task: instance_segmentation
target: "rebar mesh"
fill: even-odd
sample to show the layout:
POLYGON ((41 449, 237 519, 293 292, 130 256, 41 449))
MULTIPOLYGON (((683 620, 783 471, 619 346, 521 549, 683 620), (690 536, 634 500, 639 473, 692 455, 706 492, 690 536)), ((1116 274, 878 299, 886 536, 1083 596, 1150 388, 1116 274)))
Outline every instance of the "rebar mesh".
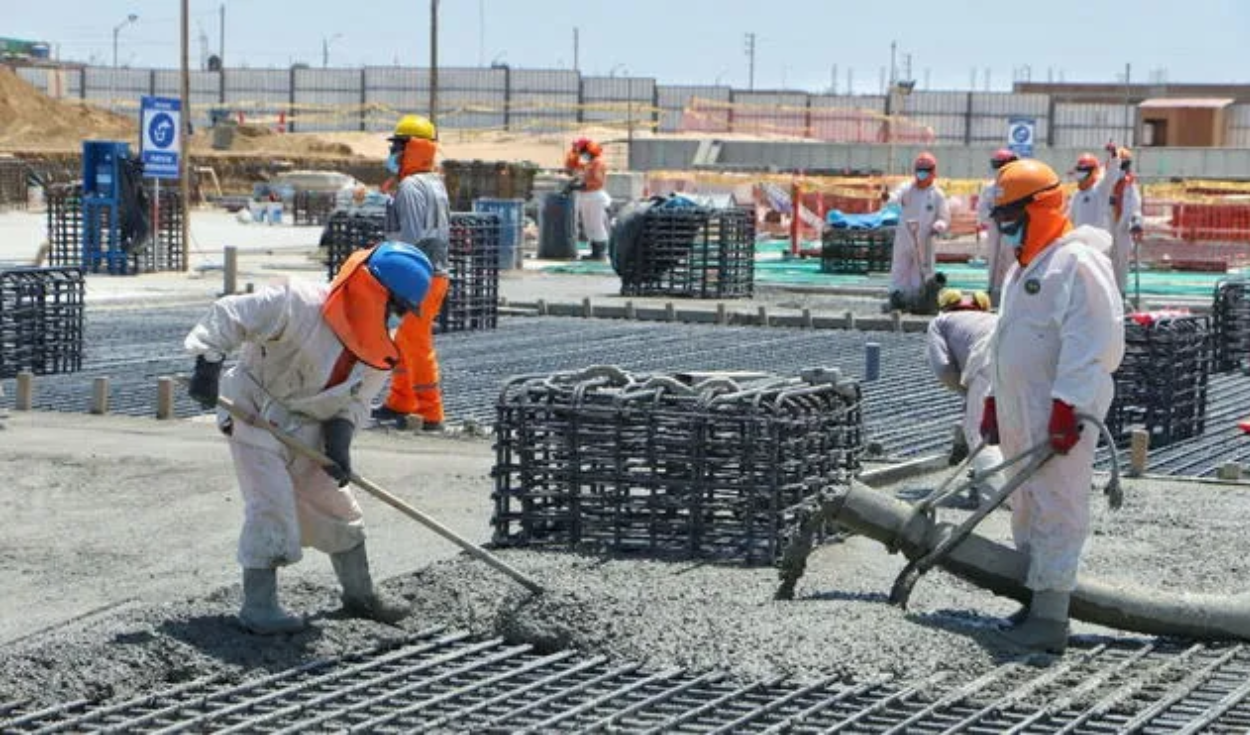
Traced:
POLYGON ((613 367, 516 379, 507 383, 497 404, 495 485, 494 542, 503 545, 554 545, 688 558, 711 557, 772 564, 782 551, 787 526, 794 523, 804 501, 830 485, 845 485, 858 469, 864 440, 860 385, 836 370, 812 369, 795 378, 766 377, 740 382, 717 376, 690 385, 670 375, 631 375, 613 367))
POLYGON ((337 197, 336 192, 318 192, 305 190, 296 192, 293 197, 292 212, 293 221, 295 225, 320 226, 326 224, 336 205, 337 197))
POLYGON ((26 209, 28 197, 27 185, 28 165, 21 159, 0 156, 0 208, 13 208, 26 209))
POLYGON ((1247 278, 1221 280, 1216 286, 1212 312, 1215 349, 1215 371, 1227 372, 1250 364, 1250 301, 1247 297, 1247 278))
POLYGON ((75 372, 82 368, 83 346, 85 285, 82 270, 77 268, 51 268, 22 267, 0 270, 0 378, 11 378, 21 371, 43 374, 75 372))
POLYGON ((857 230, 826 228, 822 235, 821 270, 826 273, 853 274, 886 273, 890 271, 895 230, 891 227, 872 230, 857 230))
POLYGON ((1211 319, 1207 316, 1135 315, 1125 321, 1125 354, 1120 367, 1115 374, 1115 398, 1108 414, 1107 425, 1118 443, 1129 443, 1134 428, 1143 428, 1151 433, 1151 447, 1162 447, 1184 439, 1201 435, 1205 427, 1209 379, 1212 363, 1211 319))
POLYGON ((751 298, 754 290, 755 219, 752 211, 739 208, 721 209, 666 207, 656 206, 644 212, 643 233, 638 247, 632 248, 617 268, 622 277, 622 296, 666 296, 700 298, 751 298))

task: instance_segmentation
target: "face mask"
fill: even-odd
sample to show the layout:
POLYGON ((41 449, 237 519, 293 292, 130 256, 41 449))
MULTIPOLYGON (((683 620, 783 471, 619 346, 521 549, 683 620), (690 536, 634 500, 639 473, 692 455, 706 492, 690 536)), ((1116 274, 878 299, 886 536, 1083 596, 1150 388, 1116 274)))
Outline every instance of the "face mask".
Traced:
POLYGON ((387 330, 393 334, 399 327, 402 321, 403 316, 393 313, 388 313, 387 322, 387 330))
POLYGON ((1092 170, 1077 170, 1077 177, 1079 181, 1083 181, 1087 180, 1092 176, 1093 172, 1092 170))
POLYGON ((587 153, 582 153, 580 158, 583 163, 589 163, 592 159, 591 155, 587 153))
POLYGON ((918 181, 924 181, 928 180, 932 176, 932 172, 925 170, 919 170, 915 172, 915 176, 918 181))
POLYGON ((1023 220, 1017 220, 1017 221, 1005 223, 999 223, 999 228, 1002 242, 1015 247, 1019 247, 1023 242, 1025 229, 1023 220))
POLYGON ((385 162, 385 167, 387 171, 394 175, 398 175, 400 171, 400 162, 399 153, 391 153, 387 158, 385 162))

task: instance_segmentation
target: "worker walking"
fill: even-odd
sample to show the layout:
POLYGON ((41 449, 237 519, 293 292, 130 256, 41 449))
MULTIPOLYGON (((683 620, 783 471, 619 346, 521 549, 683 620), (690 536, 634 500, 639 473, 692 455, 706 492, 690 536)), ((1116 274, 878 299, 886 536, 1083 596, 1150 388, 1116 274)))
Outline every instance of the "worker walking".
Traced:
POLYGON ((1089 226, 1096 227, 1110 233, 1111 229, 1111 189, 1117 177, 1103 171, 1098 159, 1090 153, 1083 153, 1078 158, 1074 171, 1078 188, 1069 201, 1068 216, 1074 227, 1089 226))
POLYGON ((1067 646, 1070 594, 1075 588, 1080 559, 1089 531, 1089 500, 1095 447, 1099 434, 1091 425, 1081 429, 1078 412, 1103 419, 1115 393, 1111 374, 1118 368, 1124 352, 1123 311, 1110 261, 1104 253, 1111 245, 1107 232, 1087 226, 1074 230, 1066 217, 1059 177, 1044 162, 1024 160, 1005 165, 998 175, 998 200, 992 212, 1006 242, 1015 247, 1017 264, 1008 272, 999 321, 991 341, 992 395, 985 400, 981 432, 988 442, 1000 444, 1004 456, 1015 457, 1046 442, 1057 454, 1024 482, 1013 498, 1012 532, 1016 547, 1029 557, 1026 585, 1031 592, 1030 604, 1012 619, 1013 626, 1002 634, 1006 645, 1029 650, 1062 653, 1067 646))
POLYGON ((607 167, 603 157, 602 147, 594 141, 583 137, 574 141, 566 157, 565 170, 574 177, 572 187, 576 192, 576 208, 578 217, 591 249, 588 260, 606 260, 609 236, 608 227, 608 210, 611 203, 610 197, 604 189, 607 177, 607 167))
POLYGON ((890 200, 901 208, 899 225, 896 229, 893 244, 890 277, 890 306, 895 309, 924 310, 921 303, 927 282, 936 277, 936 256, 933 238, 947 232, 950 222, 950 212, 944 192, 936 185, 937 161, 931 153, 920 153, 914 161, 914 179, 902 187, 890 200))
POLYGON ((1116 282, 1122 295, 1127 293, 1128 275, 1134 249, 1140 245, 1143 232, 1142 203, 1141 194, 1132 171, 1132 154, 1129 149, 1108 144, 1107 149, 1109 156, 1106 167, 1107 175, 1113 182, 1110 188, 1110 231, 1113 238, 1112 258, 1115 271, 1116 282))
MULTIPOLYGON (((990 338, 999 318, 990 311, 990 297, 984 292, 965 294, 956 289, 943 289, 938 298, 939 315, 929 323, 926 340, 926 352, 929 364, 936 377, 949 389, 961 394, 965 401, 961 432, 965 447, 975 447, 981 443, 980 429, 985 399, 990 394, 991 376, 989 357, 990 338)), ((1001 463, 1002 459, 999 449, 992 446, 983 448, 972 461, 972 469, 979 475, 1001 463)), ((973 485, 969 499, 973 508, 981 503, 980 488, 973 485)))
MULTIPOLYGON (((986 235, 988 279, 988 294, 992 304, 999 304, 1001 287, 1006 273, 1014 259, 1014 254, 1011 248, 1002 247, 1000 234, 990 215, 996 196, 996 178, 992 178, 982 186, 977 205, 977 216, 978 224, 985 227, 986 235)), ((998 170, 1007 163, 1018 160, 1018 156, 1013 151, 1004 148, 997 151, 992 155, 990 163, 991 177, 996 177, 998 170)))
POLYGON ((197 358, 189 394, 207 408, 216 407, 219 394, 228 397, 241 409, 268 422, 310 446, 319 447, 336 463, 325 468, 284 446, 266 429, 234 421, 224 410, 218 410, 218 425, 227 436, 244 504, 244 520, 236 554, 243 571, 243 602, 239 617, 244 627, 257 634, 289 633, 302 629, 305 621, 284 611, 278 603, 276 569, 299 561, 307 545, 329 554, 343 589, 343 608, 351 615, 393 624, 407 615, 407 607, 382 598, 374 589, 367 559, 361 510, 347 485, 351 471, 350 445, 356 428, 369 419, 369 402, 384 385, 386 372, 400 360, 388 325, 418 310, 430 287, 433 268, 418 249, 404 243, 384 243, 352 254, 331 284, 296 282, 218 300, 185 339, 185 347, 197 358), (239 361, 223 373, 223 360, 238 351, 239 361))
POLYGON ((428 257, 434 272, 432 283, 418 313, 403 320, 395 337, 401 359, 393 371, 389 393, 383 404, 374 411, 374 418, 383 421, 400 420, 412 415, 419 416, 424 431, 440 431, 445 421, 437 353, 434 342, 434 327, 450 286, 449 262, 450 210, 448 195, 442 178, 435 170, 435 159, 438 149, 436 127, 426 118, 416 115, 405 115, 398 122, 391 137, 391 153, 387 160, 387 169, 400 180, 395 192, 387 207, 384 230, 388 240, 414 245, 428 257))

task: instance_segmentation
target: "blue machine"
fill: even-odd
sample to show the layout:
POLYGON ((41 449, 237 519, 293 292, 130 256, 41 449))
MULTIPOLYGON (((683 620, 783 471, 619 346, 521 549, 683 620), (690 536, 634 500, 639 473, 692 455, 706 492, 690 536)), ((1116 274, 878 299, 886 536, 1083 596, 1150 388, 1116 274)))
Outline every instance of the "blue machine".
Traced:
POLYGON ((82 155, 82 214, 83 218, 82 245, 82 267, 90 272, 99 273, 103 267, 109 274, 124 274, 128 272, 128 257, 121 246, 122 192, 122 162, 130 157, 129 145, 125 142, 88 140, 83 142, 82 155))

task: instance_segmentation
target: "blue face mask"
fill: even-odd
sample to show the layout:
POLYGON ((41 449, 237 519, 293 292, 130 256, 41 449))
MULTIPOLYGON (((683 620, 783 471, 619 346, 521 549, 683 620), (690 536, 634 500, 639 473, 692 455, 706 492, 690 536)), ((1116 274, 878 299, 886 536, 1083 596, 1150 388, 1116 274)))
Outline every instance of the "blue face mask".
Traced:
POLYGON ((387 171, 394 175, 398 175, 400 171, 400 162, 399 153, 391 153, 385 161, 385 167, 387 171))
POLYGON ((929 179, 932 175, 930 171, 926 170, 919 170, 915 172, 915 176, 918 181, 925 181, 929 179))
POLYGON ((1021 247, 1025 233, 1024 221, 1020 220, 1017 221, 1008 223, 1000 223, 999 228, 1001 235, 1001 241, 1006 244, 1016 247, 1021 247))

